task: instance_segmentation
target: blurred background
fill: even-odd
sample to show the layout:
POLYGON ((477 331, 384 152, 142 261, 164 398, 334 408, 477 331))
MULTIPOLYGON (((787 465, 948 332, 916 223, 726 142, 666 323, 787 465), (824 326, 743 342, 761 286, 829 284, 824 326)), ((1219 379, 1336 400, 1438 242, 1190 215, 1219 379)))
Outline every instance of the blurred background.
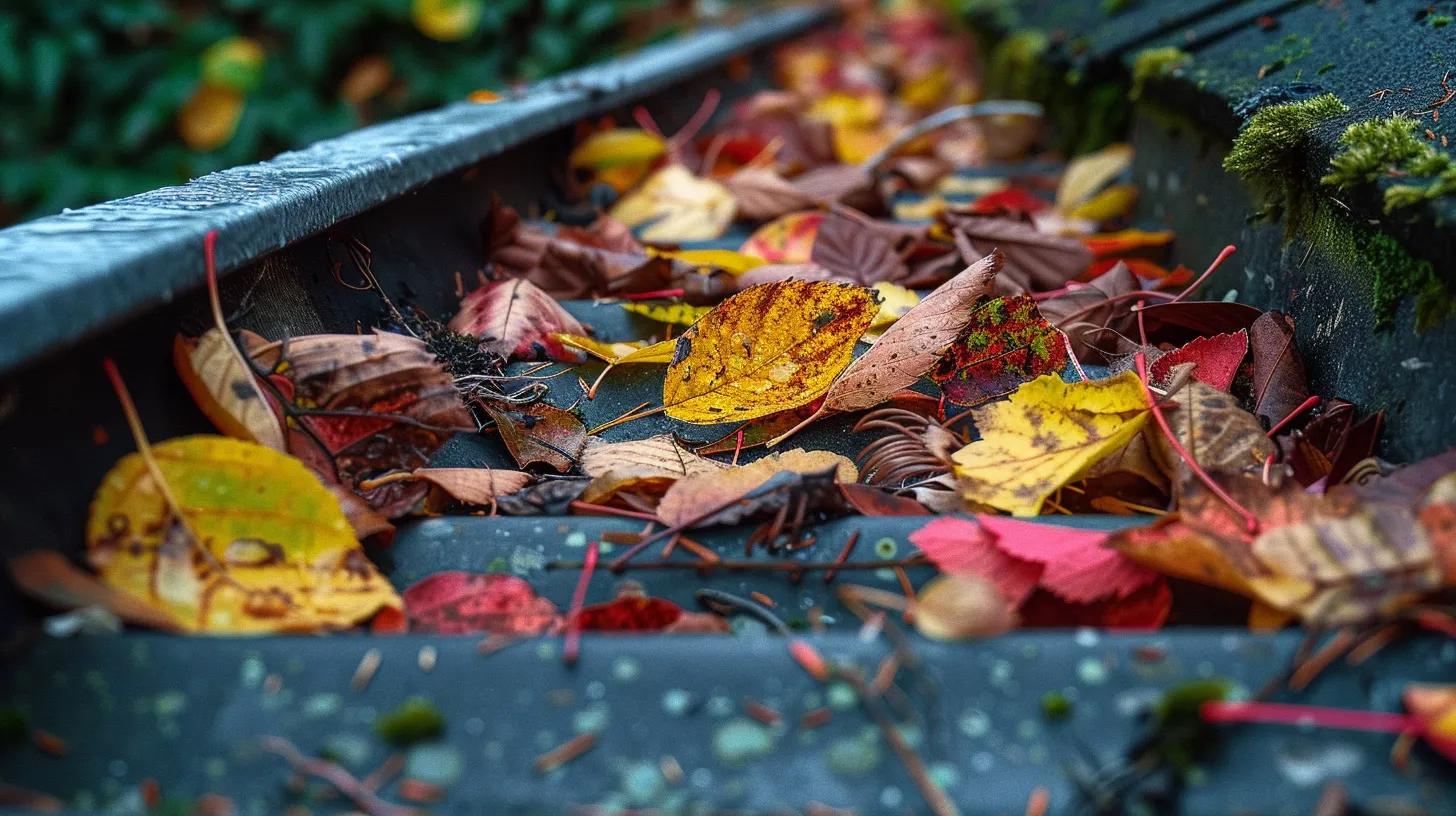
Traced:
POLYGON ((226 167, 262 160, 283 151, 406 113, 471 98, 487 100, 515 85, 596 61, 670 35, 726 4, 673 0, 80 0, 6 0, 0 7, 0 226, 187 180, 226 167))

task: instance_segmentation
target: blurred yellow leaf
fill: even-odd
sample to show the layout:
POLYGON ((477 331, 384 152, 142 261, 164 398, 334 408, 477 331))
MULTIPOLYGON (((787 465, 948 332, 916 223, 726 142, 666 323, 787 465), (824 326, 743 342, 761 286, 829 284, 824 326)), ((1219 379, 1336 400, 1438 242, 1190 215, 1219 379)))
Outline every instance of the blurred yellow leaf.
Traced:
POLYGON ((1139 194, 1139 188, 1133 185, 1122 184, 1108 187, 1067 212, 1069 218, 1100 222, 1111 220, 1128 214, 1137 201, 1139 194))
POLYGON ((696 249, 672 251, 657 251, 649 248, 648 254, 680 261, 696 267, 705 267, 722 270, 736 276, 762 265, 764 261, 757 257, 726 249, 696 249))
POLYGON ((611 129, 594 133, 574 149, 567 160, 571 168, 588 168, 599 171, 618 165, 648 163, 661 156, 665 151, 665 142, 661 137, 639 129, 611 129))
POLYGON ((981 437, 954 454, 955 469, 966 499, 1021 515, 1037 515, 1047 497, 1106 456, 1121 448, 1141 429, 1148 415, 1142 383, 1133 372, 1125 372, 1104 380, 1064 383, 1058 375, 1046 375, 1021 386, 1009 399, 974 411, 973 418, 981 437))
POLYGON ((299 460, 254 443, 217 436, 201 435, 169 440, 151 448, 162 478, 181 510, 179 519, 139 453, 124 457, 107 473, 93 501, 87 528, 88 559, 106 584, 165 611, 182 629, 236 634, 348 628, 386 607, 400 608, 400 598, 362 551, 337 500, 299 460))
POLYGON ((475 32, 481 20, 484 6, 482 0, 413 0, 411 15, 417 29, 426 36, 439 41, 452 42, 466 39, 475 32))
POLYGON ((246 37, 236 36, 221 40, 208 47, 202 54, 202 79, 208 84, 244 93, 256 89, 261 80, 265 54, 262 46, 256 41, 246 37))
POLYGON ((283 427, 273 407, 262 400, 264 394, 250 382, 254 375, 246 369, 228 338, 218 328, 211 328, 196 339, 186 338, 179 334, 174 342, 174 360, 179 376, 201 410, 214 425, 226 435, 255 442, 277 450, 287 450, 283 427))
POLYGON ((1133 149, 1129 144, 1117 143, 1096 152, 1074 158, 1067 166, 1058 188, 1055 200, 1056 209, 1063 213, 1070 213, 1089 200, 1120 175, 1130 166, 1133 158, 1133 149))
POLYGON ((244 107, 243 93, 230 88, 204 83, 197 88, 190 99, 179 110, 177 124, 179 136, 190 149, 201 151, 210 151, 227 143, 234 135, 244 107))
POLYGON ((697 177, 680 164, 671 164, 652 174, 634 191, 619 199, 610 212, 614 218, 630 227, 642 227, 641 238, 649 242, 672 243, 715 239, 721 236, 736 214, 736 201, 729 190, 718 182, 697 177))
POLYGON ((822 96, 811 105, 807 113, 810 118, 822 120, 841 127, 870 127, 876 125, 883 116, 885 108, 885 99, 876 93, 835 91, 822 96))
POLYGON ((725 300, 679 337, 676 353, 664 380, 663 404, 668 416, 697 424, 747 420, 798 407, 823 394, 852 358, 853 347, 873 319, 878 307, 868 290, 852 285, 790 279, 754 286, 725 300))
POLYGON ((845 164, 856 165, 864 163, 890 144, 893 139, 894 133, 886 128, 835 124, 831 128, 832 144, 836 159, 845 164))
POLYGON ((713 309, 710 306, 696 306, 681 302, 662 303, 644 302, 620 303, 622 308, 630 313, 636 314, 658 322, 691 326, 713 309))

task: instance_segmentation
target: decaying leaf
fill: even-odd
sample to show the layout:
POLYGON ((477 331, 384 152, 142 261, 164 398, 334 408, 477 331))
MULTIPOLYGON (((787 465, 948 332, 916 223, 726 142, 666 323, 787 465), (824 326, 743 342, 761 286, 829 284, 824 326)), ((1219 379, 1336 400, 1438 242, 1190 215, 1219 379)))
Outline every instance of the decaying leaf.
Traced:
POLYGON ((1143 387, 1135 374, 1126 372, 1105 380, 1065 383, 1055 375, 1045 375, 1022 386, 1007 401, 974 410, 973 419, 982 437, 954 454, 957 475, 967 499, 1021 515, 1036 515, 1047 497, 1104 457, 1127 443, 1141 428, 1148 417, 1143 387))
POLYGON ((991 582, 972 575, 947 574, 935 577, 918 591, 911 607, 915 629, 927 637, 938 640, 961 640, 998 635, 1014 627, 1017 620, 1011 606, 991 582))
POLYGON ((508 405, 503 403, 483 403, 483 407, 495 422, 497 430, 510 453, 521 467, 537 464, 545 464, 562 473, 574 466, 586 441, 586 427, 574 413, 542 401, 523 406, 508 405))
POLYGON ((832 212, 825 215, 818 227, 808 260, 833 274, 867 285, 882 281, 896 282, 905 279, 909 273, 903 261, 895 251, 895 247, 876 230, 855 219, 837 212, 832 212))
POLYGON ((824 451, 808 451, 794 449, 768 456, 743 466, 692 475, 680 479, 667 491, 657 509, 658 516, 664 523, 675 526, 687 524, 707 512, 726 505, 725 510, 700 524, 729 524, 776 507, 760 502, 745 501, 735 506, 734 501, 750 499, 777 475, 785 472, 800 475, 820 474, 830 470, 830 486, 835 480, 853 483, 857 478, 857 471, 852 462, 840 455, 824 451))
POLYGON ((1255 414, 1272 426, 1293 412, 1309 395, 1305 370, 1294 341, 1294 328, 1292 320, 1287 316, 1277 312, 1269 312, 1260 316, 1249 329, 1254 384, 1255 414))
POLYGON ((644 241, 659 243, 711 240, 720 237, 736 214, 736 203, 731 191, 717 182, 696 177, 681 164, 671 164, 655 172, 633 191, 619 200, 609 212, 614 218, 630 227, 638 228, 644 241))
POLYGON ((1080 241, 1042 233, 1030 224, 1005 219, 958 215, 947 215, 946 219, 957 239, 957 244, 966 263, 974 263, 999 248, 1005 256, 1003 270, 998 279, 998 292, 1005 294, 1054 290, 1079 276, 1092 261, 1092 255, 1080 241))
POLYGON ((358 483, 383 473, 426 466, 429 457, 457 431, 473 431, 476 427, 454 386, 454 381, 422 341, 405 335, 378 331, 369 335, 310 335, 270 344, 246 331, 243 336, 254 362, 264 370, 275 372, 268 379, 273 390, 285 398, 298 423, 290 429, 289 452, 301 459, 330 484, 336 482, 355 490, 381 514, 391 518, 408 510, 428 489, 422 484, 392 483, 370 490, 359 490, 358 483))
MULTIPOLYGON (((1213 386, 1194 380, 1172 395, 1163 408, 1168 424, 1183 446, 1203 469, 1231 474, 1254 473, 1276 449, 1254 416, 1243 409, 1233 396, 1213 386)), ((1181 482, 1190 476, 1186 466, 1163 434, 1155 433, 1153 437, 1157 461, 1166 474, 1183 474, 1174 481, 1181 482)))
POLYGON ((450 498, 463 503, 475 505, 492 505, 497 497, 518 491, 535 482, 535 477, 525 472, 487 468, 419 468, 407 473, 410 479, 423 481, 438 489, 450 498))
POLYGON ((580 469, 584 474, 596 478, 612 472, 622 476, 664 476, 679 477, 722 470, 726 465, 702 457, 684 448, 674 437, 664 434, 641 439, 615 443, 603 441, 595 437, 588 438, 581 456, 580 469))
POLYGON ((178 335, 174 344, 174 361, 180 377, 200 409, 217 428, 226 435, 255 442, 277 450, 287 450, 282 426, 274 406, 267 403, 265 394, 255 385, 253 372, 247 370, 228 337, 216 328, 211 328, 195 339, 178 335))
POLYGON ((789 280, 752 287, 729 298, 679 337, 675 355, 664 380, 663 404, 669 416, 689 422, 712 423, 746 420, 797 407, 821 396, 850 361, 854 345, 877 313, 876 303, 868 291, 857 286, 789 280))
POLYGON ((363 553, 334 497, 297 459, 257 444, 216 436, 190 436, 163 442, 151 448, 162 478, 183 513, 177 517, 139 454, 126 455, 105 477, 93 501, 87 528, 88 559, 106 584, 164 612, 183 630, 237 633, 304 631, 350 627, 384 608, 399 608, 401 599, 363 553))
POLYGON ((562 621, 557 609, 550 601, 537 595, 527 582, 516 576, 504 574, 480 574, 461 571, 446 571, 433 574, 413 584, 402 592, 406 613, 414 630, 444 634, 487 633, 514 636, 531 636, 545 634, 558 629, 562 621))
POLYGON ((1071 340, 1074 353, 1080 361, 1104 362, 1111 356, 1106 352, 1118 350, 1120 337, 1134 330, 1134 314, 1125 308, 1119 308, 1113 299, 1139 290, 1139 283, 1125 263, 1120 263, 1087 284, 1039 303, 1038 307, 1043 316, 1071 340))
POLYGON ((1041 314, 1036 303, 1029 295, 993 298, 976 305, 963 332, 941 358, 930 378, 940 385, 948 401, 958 405, 977 405, 1011 392, 1026 382, 1047 374, 1059 374, 1068 364, 1067 341, 1041 314))
POLYGON ((531 360, 547 356, 560 357, 563 353, 559 343, 550 336, 556 332, 584 336, 586 329, 551 297, 529 281, 521 279, 492 281, 470 293, 462 300, 460 312, 449 322, 450 329, 481 339, 481 349, 509 358, 531 360))

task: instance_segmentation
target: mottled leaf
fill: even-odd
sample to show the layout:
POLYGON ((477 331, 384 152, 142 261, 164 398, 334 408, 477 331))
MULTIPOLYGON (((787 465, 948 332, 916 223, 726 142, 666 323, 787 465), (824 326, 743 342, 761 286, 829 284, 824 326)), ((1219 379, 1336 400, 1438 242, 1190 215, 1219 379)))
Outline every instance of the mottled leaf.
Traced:
POLYGON ((275 406, 266 401, 266 395, 255 382, 253 373, 246 368, 229 338, 216 328, 211 328, 195 339, 178 335, 174 343, 174 362, 184 384, 203 413, 223 434, 258 443, 277 450, 286 450, 285 436, 275 406))
POLYGON ((948 401, 958 405, 978 405, 1013 391, 1024 383, 1046 374, 1060 373, 1068 363, 1067 344, 1062 334, 1041 315, 1036 303, 1029 295, 991 299, 975 306, 965 329, 943 356, 930 377, 940 386, 948 401))
POLYGON ((559 472, 564 472, 573 467, 585 444, 586 428, 573 412, 542 402, 537 402, 524 406, 515 406, 502 403, 482 403, 483 407, 495 422, 497 430, 512 456, 522 468, 536 463, 545 464, 559 472))
POLYGON ((538 596, 527 582, 513 575, 446 571, 433 574, 409 586, 401 595, 413 630, 443 634, 466 634, 487 633, 514 636, 542 635, 559 628, 561 621, 557 608, 548 600, 538 596))
POLYGON ((451 329, 480 339, 482 349, 507 358, 530 360, 546 356, 561 357, 564 353, 559 343, 550 336, 557 332, 578 335, 587 334, 582 325, 545 292, 527 280, 511 279, 490 282, 466 295, 457 314, 448 324, 451 329))

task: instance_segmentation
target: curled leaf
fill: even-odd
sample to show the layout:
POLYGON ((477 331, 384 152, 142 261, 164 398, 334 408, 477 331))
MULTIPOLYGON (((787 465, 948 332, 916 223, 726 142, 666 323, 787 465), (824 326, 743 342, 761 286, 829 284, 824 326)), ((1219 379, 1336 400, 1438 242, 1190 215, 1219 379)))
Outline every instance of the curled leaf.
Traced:
POLYGON ((869 284, 881 281, 899 281, 907 277, 909 272, 893 245, 878 231, 857 220, 832 211, 824 217, 817 230, 809 260, 834 274, 860 283, 869 284))
POLYGON ((201 410, 216 427, 226 435, 255 442, 277 450, 286 450, 285 436, 275 408, 263 400, 263 395, 253 382, 254 374, 246 368, 234 349, 231 340, 216 328, 211 328, 195 339, 177 336, 174 345, 174 360, 180 377, 201 410))
POLYGON ((1247 352, 1248 346, 1247 331, 1241 330, 1237 332, 1197 338, 1178 348, 1158 356, 1149 369, 1150 380, 1156 383, 1167 383, 1174 366, 1193 363, 1192 378, 1221 391, 1229 391, 1247 352))
POLYGON ((535 359, 545 355, 560 357, 563 353, 558 342, 550 336, 557 332, 583 336, 586 330, 550 296, 528 280, 512 279, 491 282, 469 293, 462 301, 460 312, 448 323, 451 329, 480 339, 482 349, 506 358, 535 359))
POLYGON ((709 523, 731 523, 764 510, 769 504, 750 502, 740 509, 730 506, 736 501, 751 497, 777 475, 785 472, 803 475, 819 474, 831 470, 830 481, 854 482, 858 471, 846 457, 826 451, 808 451, 794 449, 769 456, 743 466, 690 475, 679 480, 667 491, 658 507, 658 516, 664 523, 675 526, 689 523, 707 511, 720 507, 727 507, 709 523))
POLYGON ((730 191, 718 182, 696 177, 680 164, 671 164, 649 176, 637 189, 620 199, 611 210, 612 216, 630 227, 640 228, 643 241, 659 243, 711 240, 720 237, 736 214, 736 203, 730 191))
POLYGON ((521 467, 542 463, 562 473, 574 466, 586 440, 586 429, 580 419, 570 411, 542 402, 538 402, 523 406, 516 406, 499 403, 483 403, 483 407, 495 422, 497 430, 512 456, 521 467))

